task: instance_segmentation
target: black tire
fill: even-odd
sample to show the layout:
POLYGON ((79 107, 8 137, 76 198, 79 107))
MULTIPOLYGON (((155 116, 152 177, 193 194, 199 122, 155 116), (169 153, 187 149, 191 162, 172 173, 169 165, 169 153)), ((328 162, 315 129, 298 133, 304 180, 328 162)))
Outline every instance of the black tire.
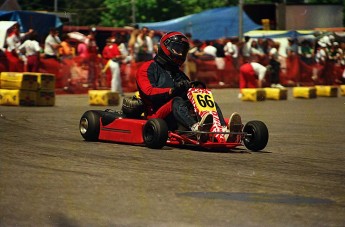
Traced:
POLYGON ((100 120, 101 112, 103 111, 99 111, 89 110, 90 111, 86 111, 82 116, 80 120, 79 126, 79 130, 83 138, 87 141, 98 141, 99 134, 100 130, 100 120))
POLYGON ((266 126, 263 122, 259 121, 250 121, 245 124, 243 131, 249 134, 248 136, 245 136, 244 140, 244 144, 246 148, 252 151, 259 151, 265 148, 268 142, 269 136, 268 130, 266 126))
POLYGON ((168 137, 168 128, 167 124, 164 120, 156 118, 155 119, 151 119, 147 121, 143 128, 143 138, 145 143, 147 147, 154 149, 159 149, 166 145, 166 144, 168 137))

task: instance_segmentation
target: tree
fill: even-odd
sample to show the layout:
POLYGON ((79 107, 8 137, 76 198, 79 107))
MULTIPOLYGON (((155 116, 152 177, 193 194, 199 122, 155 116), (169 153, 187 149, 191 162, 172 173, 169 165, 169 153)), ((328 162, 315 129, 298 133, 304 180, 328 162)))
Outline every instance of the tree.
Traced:
POLYGON ((101 19, 100 15, 106 8, 104 4, 104 0, 91 0, 93 1, 85 0, 77 0, 69 1, 65 0, 66 9, 69 9, 70 12, 73 13, 73 22, 77 25, 87 25, 91 26, 91 25, 95 26, 101 24, 101 19))
MULTIPOLYGON (((135 3, 135 22, 150 22, 163 21, 180 17, 200 12, 207 9, 228 6, 233 6, 238 5, 239 0, 161 0, 72 0, 58 0, 58 12, 73 13, 73 25, 97 25, 121 27, 122 26, 127 25, 133 22, 132 10, 133 8, 133 3, 135 3)), ((35 11, 39 10, 48 11, 54 11, 54 0, 21 0, 19 2, 23 10, 31 10, 35 11)), ((304 0, 242 0, 247 4, 259 3, 286 2, 291 2, 302 1, 304 0)), ((308 0, 308 3, 313 4, 343 4, 343 0, 308 0)))
POLYGON ((134 21, 132 17, 132 3, 135 2, 136 15, 135 22, 148 22, 163 21, 180 17, 191 14, 200 12, 206 9, 227 6, 232 5, 238 0, 226 0, 228 1, 220 0, 207 1, 203 0, 173 0, 169 1, 163 0, 138 0, 134 1, 130 0, 119 1, 109 0, 105 0, 104 3, 107 10, 104 11, 101 16, 101 21, 102 25, 109 26, 123 26, 130 23, 134 21))

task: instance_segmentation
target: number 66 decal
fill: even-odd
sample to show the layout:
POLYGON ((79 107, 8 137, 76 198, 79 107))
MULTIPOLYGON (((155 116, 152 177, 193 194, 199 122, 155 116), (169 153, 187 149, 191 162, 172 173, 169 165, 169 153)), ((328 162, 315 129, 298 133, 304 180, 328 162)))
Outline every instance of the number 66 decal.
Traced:
POLYGON ((214 100, 212 94, 197 93, 193 93, 193 98, 199 111, 214 111, 216 110, 214 100))

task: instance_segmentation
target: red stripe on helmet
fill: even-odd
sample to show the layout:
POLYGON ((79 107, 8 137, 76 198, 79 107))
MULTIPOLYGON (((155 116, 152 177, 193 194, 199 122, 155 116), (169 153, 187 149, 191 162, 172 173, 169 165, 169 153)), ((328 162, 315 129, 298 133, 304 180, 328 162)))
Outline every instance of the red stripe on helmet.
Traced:
POLYGON ((164 53, 168 56, 171 54, 169 50, 168 50, 164 44, 164 42, 168 39, 173 36, 178 35, 185 37, 185 35, 180 32, 168 32, 170 33, 166 33, 165 36, 164 34, 160 41, 160 45, 164 53))

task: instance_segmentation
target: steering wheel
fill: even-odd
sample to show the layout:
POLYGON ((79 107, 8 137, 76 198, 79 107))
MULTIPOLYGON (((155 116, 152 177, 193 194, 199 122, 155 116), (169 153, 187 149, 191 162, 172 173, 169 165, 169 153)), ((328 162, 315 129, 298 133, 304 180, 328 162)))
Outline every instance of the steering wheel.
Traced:
POLYGON ((190 83, 190 87, 193 88, 201 88, 206 89, 206 84, 200 81, 191 81, 190 83))

